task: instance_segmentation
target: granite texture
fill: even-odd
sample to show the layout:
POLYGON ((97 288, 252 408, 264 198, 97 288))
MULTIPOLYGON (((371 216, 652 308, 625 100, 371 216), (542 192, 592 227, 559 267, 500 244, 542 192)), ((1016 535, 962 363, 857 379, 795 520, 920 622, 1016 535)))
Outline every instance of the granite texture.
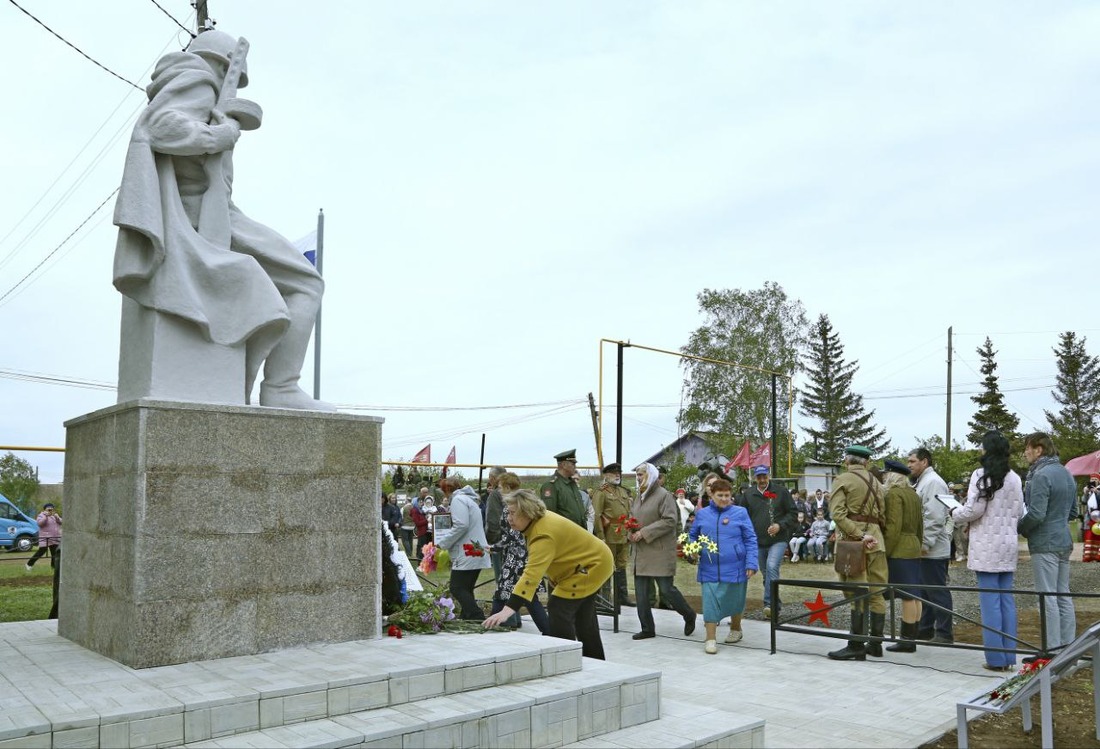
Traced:
POLYGON ((379 505, 381 422, 379 418, 282 409, 140 400, 115 406, 67 422, 66 525, 58 630, 61 635, 89 649, 136 668, 244 655, 309 644, 375 638, 380 630, 380 509, 379 505))

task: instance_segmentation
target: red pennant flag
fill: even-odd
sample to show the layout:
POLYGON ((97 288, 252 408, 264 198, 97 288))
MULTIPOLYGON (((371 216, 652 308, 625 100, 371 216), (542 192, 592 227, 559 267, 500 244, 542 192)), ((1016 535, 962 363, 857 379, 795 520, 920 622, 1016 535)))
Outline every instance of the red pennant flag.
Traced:
POLYGON ((414 456, 411 462, 414 463, 431 463, 431 448, 430 443, 414 456))
POLYGON ((733 468, 737 467, 746 468, 750 468, 749 458, 751 450, 749 441, 746 440, 737 453, 724 467, 724 471, 729 474, 733 468))
POLYGON ((762 445, 754 452, 749 456, 748 460, 749 466, 753 467, 760 466, 768 466, 770 470, 771 458, 771 443, 768 441, 762 445))
POLYGON ((456 450, 453 445, 445 461, 445 464, 452 464, 452 465, 456 463, 456 450))

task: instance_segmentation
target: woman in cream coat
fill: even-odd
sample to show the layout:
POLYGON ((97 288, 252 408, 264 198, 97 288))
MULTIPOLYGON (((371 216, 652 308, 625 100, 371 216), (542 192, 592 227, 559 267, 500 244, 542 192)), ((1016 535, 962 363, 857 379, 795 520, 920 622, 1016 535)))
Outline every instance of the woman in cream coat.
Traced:
MULTIPOLYGON (((983 627, 983 644, 988 648, 1014 649, 1016 645, 1017 613, 1014 597, 1009 591, 1013 588, 1018 556, 1017 521, 1023 511, 1023 492, 1020 477, 1009 468, 1009 442, 1002 433, 991 430, 982 439, 981 467, 972 473, 965 505, 954 510, 951 515, 956 522, 970 522, 970 542, 967 566, 976 573, 979 588, 1000 590, 978 594, 983 627)), ((985 668, 996 671, 1011 671, 1016 663, 1015 653, 987 650, 985 668)))

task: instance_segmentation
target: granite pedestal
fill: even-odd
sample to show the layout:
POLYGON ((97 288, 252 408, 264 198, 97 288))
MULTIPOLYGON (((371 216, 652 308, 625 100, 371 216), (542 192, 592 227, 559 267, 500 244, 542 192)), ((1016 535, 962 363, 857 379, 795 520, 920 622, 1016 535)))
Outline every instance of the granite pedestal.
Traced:
POLYGON ((381 418, 272 408, 136 400, 79 417, 66 424, 65 519, 58 634, 134 669, 251 654, 298 646, 375 638, 380 632, 380 502, 381 418))

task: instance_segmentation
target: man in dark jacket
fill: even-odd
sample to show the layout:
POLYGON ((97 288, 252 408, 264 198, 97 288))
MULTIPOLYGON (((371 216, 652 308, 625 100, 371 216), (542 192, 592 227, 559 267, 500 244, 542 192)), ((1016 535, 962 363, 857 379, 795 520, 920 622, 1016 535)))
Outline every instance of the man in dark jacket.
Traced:
MULTIPOLYGON (((790 539, 792 530, 797 521, 797 513, 789 491, 783 487, 770 481, 769 470, 766 466, 757 466, 752 470, 756 483, 746 491, 744 496, 745 504, 758 539, 758 567, 764 574, 764 616, 770 619, 773 605, 771 597, 771 581, 779 579, 781 564, 790 539)), ((777 596, 773 606, 778 614, 781 604, 777 596)))
MULTIPOLYGON (((1050 435, 1038 431, 1025 438, 1024 456, 1030 466, 1024 488, 1025 514, 1018 519, 1017 531, 1027 539, 1033 569, 1036 590, 1049 593, 1069 593, 1070 556, 1073 546, 1068 524, 1076 515, 1076 485, 1074 479, 1059 460, 1050 435)), ((1047 597, 1044 609, 1045 646, 1052 649, 1069 644, 1075 639, 1076 621, 1073 599, 1067 596, 1047 597)))

